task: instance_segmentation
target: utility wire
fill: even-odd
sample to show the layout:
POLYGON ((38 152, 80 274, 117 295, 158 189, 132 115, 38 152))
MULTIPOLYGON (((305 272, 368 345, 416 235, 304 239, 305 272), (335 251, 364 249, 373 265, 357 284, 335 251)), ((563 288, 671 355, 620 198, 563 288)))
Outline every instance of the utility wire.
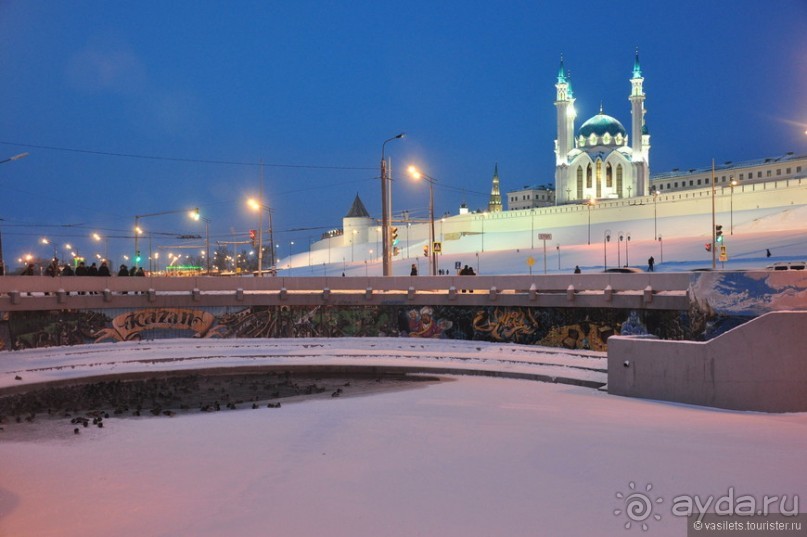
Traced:
POLYGON ((250 166, 262 166, 278 168, 317 169, 340 170, 374 170, 376 167, 327 166, 323 165, 304 165, 243 161, 233 161, 202 159, 197 159, 136 154, 110 152, 53 146, 17 143, 4 141, 0 141, 0 144, 10 146, 87 154, 118 157, 140 159, 208 164, 250 166))

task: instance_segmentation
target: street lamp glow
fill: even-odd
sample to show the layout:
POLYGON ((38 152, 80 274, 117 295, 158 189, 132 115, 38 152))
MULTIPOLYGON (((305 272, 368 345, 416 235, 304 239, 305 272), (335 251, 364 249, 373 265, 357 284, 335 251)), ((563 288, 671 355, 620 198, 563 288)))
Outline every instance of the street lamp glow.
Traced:
POLYGON ((137 225, 134 229, 135 233, 139 235, 139 234, 143 234, 143 230, 138 226, 137 225))
POLYGON ((93 233, 92 236, 92 237, 95 241, 99 241, 101 240, 101 236, 97 233, 93 233))

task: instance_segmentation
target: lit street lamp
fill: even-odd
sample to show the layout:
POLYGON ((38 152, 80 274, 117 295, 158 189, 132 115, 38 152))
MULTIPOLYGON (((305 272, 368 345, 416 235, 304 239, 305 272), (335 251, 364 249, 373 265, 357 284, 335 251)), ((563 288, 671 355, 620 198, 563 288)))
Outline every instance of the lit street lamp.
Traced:
POLYGON ((382 208, 382 252, 383 256, 382 265, 382 272, 384 276, 392 276, 392 260, 390 238, 391 216, 392 205, 391 192, 391 175, 387 165, 385 154, 385 147, 387 143, 394 140, 403 138, 406 133, 401 133, 384 141, 382 145, 381 164, 381 186, 382 208))
POLYGON ((190 213, 191 218, 197 221, 202 220, 205 224, 206 229, 205 248, 206 270, 207 275, 210 275, 210 262, 209 229, 210 219, 202 216, 201 215, 198 208, 190 213))
POLYGON ((0 161, 0 164, 12 161, 15 161, 26 157, 29 156, 29 152, 23 152, 0 161))
POLYGON ((435 179, 421 172, 415 166, 410 166, 408 169, 409 173, 416 179, 425 179, 429 184, 429 194, 430 198, 429 203, 430 232, 429 239, 430 247, 431 275, 437 275, 437 257, 434 249, 435 237, 434 204, 433 186, 436 181, 435 179))
MULTIPOLYGON (((265 210, 269 216, 269 231, 270 235, 269 239, 270 245, 274 245, 273 235, 272 210, 269 206, 265 205, 260 201, 250 197, 247 201, 247 205, 253 210, 259 212, 258 247, 258 276, 263 277, 263 211, 265 210)), ((272 255, 272 267, 275 263, 275 256, 274 249, 271 249, 272 255)))

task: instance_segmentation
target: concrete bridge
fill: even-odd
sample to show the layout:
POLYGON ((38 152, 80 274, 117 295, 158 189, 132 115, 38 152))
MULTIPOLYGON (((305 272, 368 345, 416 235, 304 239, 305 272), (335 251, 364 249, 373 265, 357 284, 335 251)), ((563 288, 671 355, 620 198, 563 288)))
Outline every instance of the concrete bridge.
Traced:
POLYGON ((0 277, 0 311, 9 312, 78 309, 120 308, 315 305, 354 306, 386 305, 393 306, 506 306, 568 308, 607 308, 687 311, 689 305, 688 291, 691 277, 690 273, 603 273, 597 274, 542 275, 375 277, 83 277, 9 276, 0 277))

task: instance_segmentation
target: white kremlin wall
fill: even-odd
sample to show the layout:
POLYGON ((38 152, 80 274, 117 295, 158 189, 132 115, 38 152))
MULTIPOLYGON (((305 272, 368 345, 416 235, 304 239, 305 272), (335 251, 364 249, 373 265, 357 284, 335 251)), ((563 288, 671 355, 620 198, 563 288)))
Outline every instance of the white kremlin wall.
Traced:
MULTIPOLYGON (((692 229, 703 230, 695 234, 710 241, 712 220, 712 189, 708 187, 649 196, 597 201, 593 205, 575 204, 493 213, 471 213, 438 219, 435 223, 435 238, 442 243, 443 254, 473 253, 508 249, 541 247, 538 233, 552 233, 551 247, 602 243, 607 231, 615 241, 619 232, 629 233, 632 240, 653 240, 659 236, 668 239, 692 235, 692 229)), ((722 225, 726 236, 730 235, 732 219, 736 225, 790 208, 807 204, 807 178, 801 178, 739 185, 733 188, 718 186, 714 195, 716 223, 722 225)), ((380 256, 380 236, 377 219, 351 219, 343 237, 322 240, 313 244, 311 251, 296 255, 291 266, 358 261, 376 262, 380 256), (357 240, 351 244, 350 236, 357 240)), ((397 223, 401 254, 397 259, 422 256, 422 249, 428 242, 428 223, 397 223)), ((278 263, 283 268, 289 266, 289 258, 278 263)))

